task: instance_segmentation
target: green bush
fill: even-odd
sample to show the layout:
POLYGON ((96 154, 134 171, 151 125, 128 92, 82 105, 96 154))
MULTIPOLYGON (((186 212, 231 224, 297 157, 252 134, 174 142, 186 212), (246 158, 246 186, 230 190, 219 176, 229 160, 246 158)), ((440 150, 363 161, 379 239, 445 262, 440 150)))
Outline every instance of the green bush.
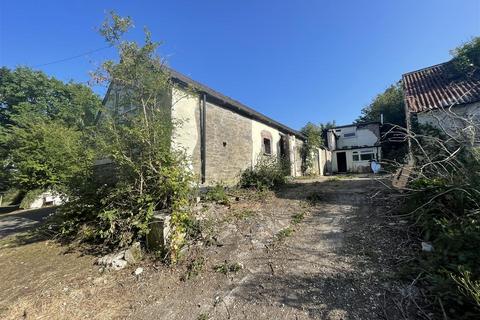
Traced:
POLYGON ((480 193, 480 160, 477 149, 472 147, 461 137, 449 140, 436 129, 426 126, 418 126, 416 140, 419 144, 412 146, 416 162, 416 168, 409 185, 411 189, 407 204, 412 219, 418 227, 422 239, 431 243, 434 250, 419 256, 418 261, 412 264, 415 275, 422 274, 421 283, 428 294, 433 310, 437 317, 442 318, 444 313, 450 319, 478 319, 480 315, 480 306, 478 302, 480 277, 480 193))
POLYGON ((216 184, 215 186, 208 188, 205 198, 208 202, 209 201, 215 202, 221 204, 228 205, 230 201, 228 196, 226 192, 226 187, 222 184, 216 184))
POLYGON ((15 205, 20 203, 25 193, 18 189, 14 188, 11 189, 7 190, 2 196, 2 200, 0 204, 0 206, 2 206, 15 205))
MULTIPOLYGON (((461 319, 476 319, 480 314, 480 306, 470 291, 463 289, 458 283, 468 272, 468 281, 475 283, 480 282, 480 253, 478 249, 480 245, 480 210, 472 208, 473 203, 469 201, 463 191, 452 191, 448 192, 449 188, 445 187, 434 191, 437 197, 426 206, 415 212, 414 217, 420 227, 423 239, 432 243, 434 251, 420 257, 420 265, 416 266, 417 271, 421 270, 425 272, 424 284, 432 296, 440 300, 448 315, 453 318, 460 315, 461 319)), ((410 199, 417 207, 425 204, 428 199, 432 199, 432 188, 427 192, 421 192, 410 199)), ((431 184, 437 185, 438 181, 431 184)))
POLYGON ((107 41, 118 49, 120 57, 117 61, 106 61, 94 76, 98 81, 108 81, 115 90, 121 90, 122 94, 115 97, 116 108, 105 109, 93 134, 95 156, 100 159, 108 157, 115 164, 115 180, 108 184, 103 184, 96 180, 94 166, 90 166, 68 192, 69 202, 59 210, 64 220, 60 230, 65 237, 78 237, 112 249, 129 246, 133 241, 144 240, 150 229, 149 225, 155 213, 160 211, 171 215, 170 225, 171 229, 168 248, 163 248, 171 263, 176 261, 181 249, 187 241, 188 230, 193 225, 190 213, 190 208, 193 186, 193 176, 188 167, 188 162, 183 151, 173 149, 172 144, 172 132, 175 126, 181 125, 171 117, 172 102, 170 94, 173 85, 163 66, 163 62, 155 53, 158 44, 151 40, 150 33, 146 30, 144 46, 140 46, 136 43, 122 40, 122 34, 132 26, 131 18, 122 18, 112 12, 110 19, 103 24, 100 31, 107 41), (127 113, 118 112, 136 106, 127 113))
POLYGON ((20 205, 19 207, 23 209, 28 209, 37 197, 41 195, 44 191, 45 190, 39 189, 35 189, 27 192, 20 203, 20 205))
POLYGON ((286 183, 286 171, 284 162, 274 157, 264 156, 266 157, 260 157, 255 167, 247 169, 243 171, 240 178, 239 185, 242 188, 253 188, 259 190, 267 190, 265 189, 273 190, 278 188, 286 183))

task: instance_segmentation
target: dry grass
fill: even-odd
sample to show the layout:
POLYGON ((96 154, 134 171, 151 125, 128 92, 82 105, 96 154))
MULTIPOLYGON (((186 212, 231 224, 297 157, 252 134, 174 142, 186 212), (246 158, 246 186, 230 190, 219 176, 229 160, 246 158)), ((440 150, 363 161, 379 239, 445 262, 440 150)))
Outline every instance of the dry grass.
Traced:
POLYGON ((0 242, 0 270, 0 312, 2 319, 68 319, 77 318, 111 319, 118 315, 120 310, 124 305, 121 297, 118 293, 118 284, 115 278, 121 274, 100 274, 97 267, 93 265, 94 256, 82 256, 77 253, 65 253, 65 248, 51 241, 39 241, 27 244, 14 245, 13 238, 0 242))

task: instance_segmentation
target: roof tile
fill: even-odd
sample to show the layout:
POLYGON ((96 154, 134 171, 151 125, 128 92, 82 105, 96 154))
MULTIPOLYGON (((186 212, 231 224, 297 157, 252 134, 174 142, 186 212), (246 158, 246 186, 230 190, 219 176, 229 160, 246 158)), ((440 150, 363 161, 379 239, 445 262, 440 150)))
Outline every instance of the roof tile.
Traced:
POLYGON ((451 62, 448 62, 405 74, 403 76, 403 85, 407 107, 410 112, 420 112, 433 109, 449 107, 455 105, 475 102, 480 101, 480 79, 473 79, 466 76, 460 76, 455 78, 451 78, 449 69, 451 62))

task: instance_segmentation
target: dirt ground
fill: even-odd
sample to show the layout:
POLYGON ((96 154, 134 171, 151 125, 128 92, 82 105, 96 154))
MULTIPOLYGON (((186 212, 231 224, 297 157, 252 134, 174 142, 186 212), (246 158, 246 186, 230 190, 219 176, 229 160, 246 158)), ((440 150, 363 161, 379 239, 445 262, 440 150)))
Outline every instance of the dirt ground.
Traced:
POLYGON ((397 273, 401 268, 404 252, 411 250, 403 232, 404 222, 391 216, 395 209, 394 195, 385 185, 389 182, 366 178, 347 177, 298 181, 285 187, 279 192, 262 195, 245 193, 228 206, 208 203, 197 206, 198 214, 202 219, 204 240, 189 249, 182 264, 172 269, 150 259, 140 262, 145 271, 138 277, 132 274, 137 266, 114 272, 101 272, 93 262, 97 258, 56 243, 21 235, 8 237, 0 242, 0 314, 2 319, 230 319, 394 319, 416 318, 409 299, 415 294, 413 285, 398 280, 397 273))

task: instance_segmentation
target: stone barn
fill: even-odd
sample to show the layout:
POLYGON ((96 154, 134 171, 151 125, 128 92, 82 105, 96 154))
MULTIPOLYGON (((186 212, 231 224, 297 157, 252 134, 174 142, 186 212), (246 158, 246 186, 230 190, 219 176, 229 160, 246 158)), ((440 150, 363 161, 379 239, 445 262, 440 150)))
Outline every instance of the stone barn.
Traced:
MULTIPOLYGON (((198 178, 199 183, 207 185, 218 183, 233 184, 237 182, 242 171, 255 165, 259 157, 275 157, 289 160, 291 176, 302 176, 302 164, 301 149, 305 139, 304 135, 250 108, 245 105, 222 94, 172 69, 168 69, 172 82, 176 84, 168 95, 172 119, 180 120, 181 125, 175 128, 172 137, 173 147, 183 149, 191 161, 191 168, 198 178)), ((122 89, 110 86, 104 101, 105 107, 118 109, 117 104, 122 89)))
POLYGON ((478 124, 480 117, 480 79, 468 75, 464 73, 452 72, 452 61, 451 61, 404 74, 402 80, 406 110, 407 125, 410 130, 414 118, 420 125, 431 125, 449 134, 455 135, 459 132, 465 131, 468 126, 472 123, 478 124))

